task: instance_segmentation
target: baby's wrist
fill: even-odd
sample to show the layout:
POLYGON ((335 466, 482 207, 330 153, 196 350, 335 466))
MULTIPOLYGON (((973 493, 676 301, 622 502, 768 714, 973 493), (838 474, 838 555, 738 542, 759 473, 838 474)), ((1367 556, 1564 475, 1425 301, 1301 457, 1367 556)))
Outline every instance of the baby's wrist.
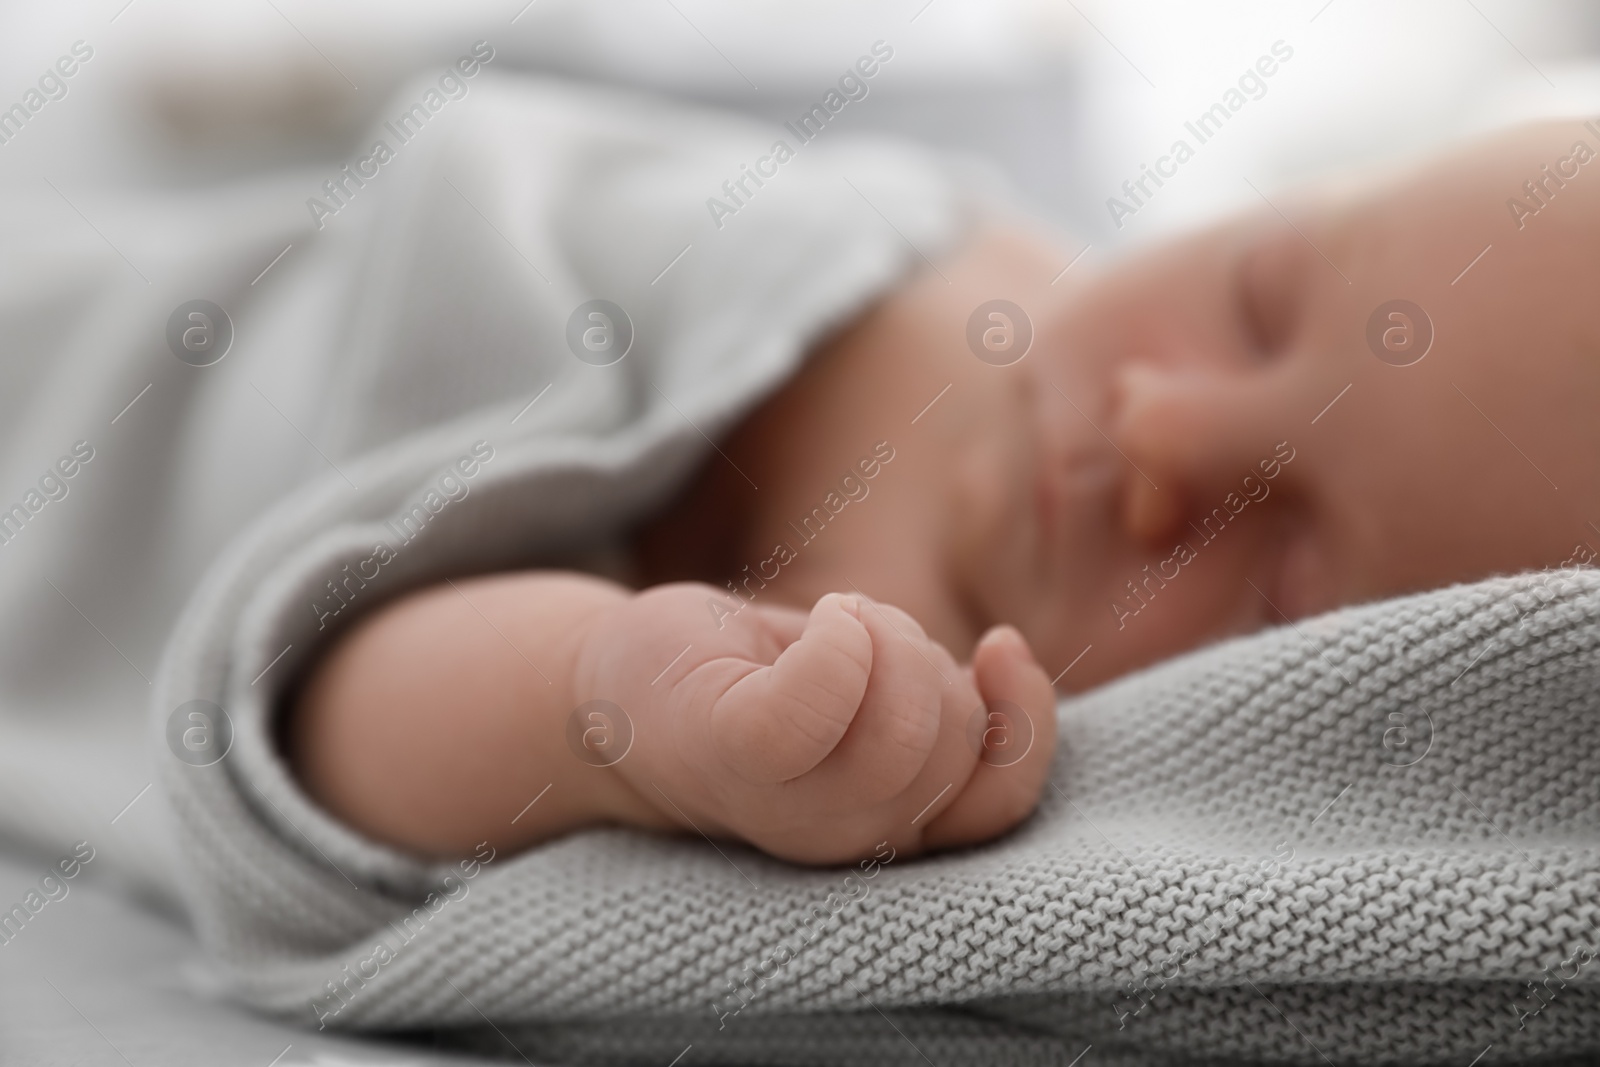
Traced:
POLYGON ((609 667, 605 634, 616 632, 615 620, 619 609, 634 597, 632 593, 623 593, 611 602, 585 614, 574 626, 574 654, 567 675, 567 692, 573 709, 593 701, 609 699, 615 695, 615 686, 608 683, 609 667))
POLYGON ((677 829, 677 825, 624 774, 624 764, 640 758, 637 716, 620 702, 628 680, 615 676, 620 660, 616 644, 621 638, 620 616, 637 594, 629 592, 584 617, 578 625, 567 690, 571 709, 565 724, 565 743, 574 760, 573 776, 588 796, 596 821, 659 830, 677 829))

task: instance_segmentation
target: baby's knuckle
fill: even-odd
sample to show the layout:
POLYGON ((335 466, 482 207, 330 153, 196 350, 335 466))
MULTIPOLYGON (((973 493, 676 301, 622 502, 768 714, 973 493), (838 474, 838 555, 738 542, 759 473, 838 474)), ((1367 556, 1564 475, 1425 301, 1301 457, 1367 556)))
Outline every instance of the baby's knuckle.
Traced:
POLYGON ((870 673, 874 663, 873 647, 870 632, 866 634, 867 640, 858 640, 862 633, 858 630, 853 634, 829 642, 827 646, 827 665, 831 673, 842 679, 860 678, 870 673))
MULTIPOLYGON (((817 680, 809 680, 799 683, 798 690, 778 695, 777 717, 791 735, 797 735, 811 746, 832 746, 837 740, 848 720, 836 714, 830 714, 828 709, 840 709, 848 704, 852 711, 855 705, 831 687, 817 680)), ((792 736, 784 740, 795 740, 792 736)))
POLYGON ((897 763, 904 763, 906 756, 921 761, 931 753, 937 736, 939 720, 937 706, 908 695, 887 702, 882 739, 887 750, 883 755, 893 758, 898 756, 897 763))

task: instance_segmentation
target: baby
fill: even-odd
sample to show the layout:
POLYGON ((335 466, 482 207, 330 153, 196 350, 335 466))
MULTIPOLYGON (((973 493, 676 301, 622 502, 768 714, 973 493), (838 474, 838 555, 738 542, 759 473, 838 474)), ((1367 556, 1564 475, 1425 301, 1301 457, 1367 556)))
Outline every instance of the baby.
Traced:
POLYGON ((1021 230, 992 229, 904 283, 819 346, 801 371, 724 439, 694 486, 635 534, 631 584, 553 569, 492 575, 422 590, 390 604, 349 631, 309 676, 288 722, 288 754, 309 794, 356 829, 418 857, 455 858, 485 840, 512 851, 603 822, 740 840, 799 864, 855 861, 886 841, 902 855, 988 841, 1026 819, 1046 784, 1055 745, 1054 691, 1078 691, 1204 643, 1361 601, 1591 557, 1600 475, 1600 174, 1597 127, 1564 122, 1519 129, 1377 183, 1275 204, 1133 259, 1092 280, 1053 283, 1074 253, 1021 230), (483 642, 481 612, 507 640, 483 642))

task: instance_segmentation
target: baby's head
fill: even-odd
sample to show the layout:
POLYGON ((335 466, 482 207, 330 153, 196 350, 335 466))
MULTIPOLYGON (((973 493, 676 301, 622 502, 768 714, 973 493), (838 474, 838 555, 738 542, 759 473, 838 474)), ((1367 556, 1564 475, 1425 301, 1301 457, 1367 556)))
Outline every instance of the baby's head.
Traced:
POLYGON ((1041 533, 1031 562, 1014 546, 973 556, 967 582, 992 615, 1018 622, 1046 665, 1064 665, 1091 643, 1095 650, 1060 685, 1078 689, 1211 639, 1353 603, 1508 572, 1586 562, 1600 543, 1600 132, 1573 121, 1520 129, 1373 184, 1272 201, 1245 217, 1126 262, 1051 303, 1027 359, 1005 368, 980 367, 973 375, 1014 375, 1027 381, 1040 438, 1036 491, 1011 493, 1013 507, 1037 507, 1041 533))

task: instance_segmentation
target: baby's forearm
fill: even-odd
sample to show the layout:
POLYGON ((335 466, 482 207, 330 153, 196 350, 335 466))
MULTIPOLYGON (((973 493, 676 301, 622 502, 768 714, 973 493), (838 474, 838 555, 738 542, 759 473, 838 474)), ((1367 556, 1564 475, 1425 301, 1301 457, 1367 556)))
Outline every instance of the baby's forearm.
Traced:
POLYGON ((632 594, 616 584, 570 573, 526 572, 482 577, 428 588, 389 605, 343 636, 314 671, 291 712, 287 752, 304 789, 328 811, 358 831, 410 854, 440 859, 469 854, 480 841, 512 852, 582 826, 605 822, 664 827, 664 819, 611 770, 583 762, 567 746, 567 721, 581 698, 574 690, 573 671, 580 644, 600 614, 632 594))

